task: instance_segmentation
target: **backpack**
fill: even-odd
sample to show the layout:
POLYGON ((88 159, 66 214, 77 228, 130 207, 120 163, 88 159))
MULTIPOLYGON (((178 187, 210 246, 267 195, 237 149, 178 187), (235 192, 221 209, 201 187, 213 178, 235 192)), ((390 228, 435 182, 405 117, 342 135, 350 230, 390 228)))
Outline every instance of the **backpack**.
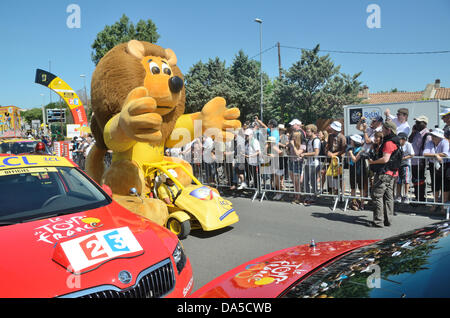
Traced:
POLYGON ((386 140, 386 142, 390 140, 391 141, 397 146, 397 149, 392 153, 390 158, 388 162, 386 164, 385 170, 395 171, 399 170, 401 166, 402 158, 404 157, 404 153, 399 141, 399 137, 395 136, 394 137, 388 140, 386 140))

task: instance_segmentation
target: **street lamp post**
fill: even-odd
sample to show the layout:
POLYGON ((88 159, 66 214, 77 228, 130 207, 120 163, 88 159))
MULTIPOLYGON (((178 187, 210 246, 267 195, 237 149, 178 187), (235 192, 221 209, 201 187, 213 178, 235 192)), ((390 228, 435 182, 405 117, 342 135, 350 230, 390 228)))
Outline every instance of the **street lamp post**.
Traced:
POLYGON ((44 100, 45 96, 44 94, 40 94, 43 98, 42 107, 43 123, 43 128, 44 136, 47 135, 47 131, 46 116, 44 104, 45 104, 44 100))
POLYGON ((255 22, 259 23, 260 27, 260 96, 260 120, 263 121, 263 87, 262 68, 262 20, 258 18, 255 18, 255 22))

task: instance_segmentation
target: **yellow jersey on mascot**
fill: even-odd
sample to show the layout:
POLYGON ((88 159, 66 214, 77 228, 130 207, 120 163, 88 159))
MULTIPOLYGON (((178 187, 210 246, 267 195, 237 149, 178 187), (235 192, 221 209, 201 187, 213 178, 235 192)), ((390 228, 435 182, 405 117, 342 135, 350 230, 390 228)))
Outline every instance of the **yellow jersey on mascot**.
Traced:
MULTIPOLYGON (((87 159, 86 166, 87 173, 100 184, 107 184, 111 189, 115 200, 125 207, 161 225, 166 223, 168 214, 166 205, 160 200, 148 198, 135 198, 128 193, 134 187, 140 195, 149 192, 149 186, 142 170, 142 164, 146 162, 173 161, 181 163, 192 171, 190 164, 183 160, 164 156, 164 147, 180 147, 194 139, 194 123, 200 123, 201 134, 213 129, 220 130, 225 138, 231 137, 226 129, 235 129, 241 126, 238 118, 240 113, 238 108, 226 108, 226 101, 220 97, 215 97, 204 106, 201 112, 185 114, 185 90, 183 76, 177 65, 177 57, 173 51, 148 42, 133 40, 113 48, 100 60, 93 74, 91 85, 91 99, 93 114, 91 121, 91 129, 96 141, 87 159), (103 159, 108 148, 114 152, 111 166, 105 171, 103 159)), ((190 179, 181 170, 177 172, 179 181, 183 184, 190 183, 190 179)))

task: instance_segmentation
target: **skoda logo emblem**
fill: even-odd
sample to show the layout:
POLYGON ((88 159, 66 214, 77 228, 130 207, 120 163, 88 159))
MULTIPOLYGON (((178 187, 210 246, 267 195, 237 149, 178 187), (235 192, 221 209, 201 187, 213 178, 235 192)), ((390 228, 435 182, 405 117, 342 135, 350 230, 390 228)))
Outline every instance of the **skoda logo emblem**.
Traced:
POLYGON ((118 277, 120 282, 124 284, 127 284, 131 282, 132 278, 132 277, 131 273, 125 270, 121 271, 120 270, 118 277))

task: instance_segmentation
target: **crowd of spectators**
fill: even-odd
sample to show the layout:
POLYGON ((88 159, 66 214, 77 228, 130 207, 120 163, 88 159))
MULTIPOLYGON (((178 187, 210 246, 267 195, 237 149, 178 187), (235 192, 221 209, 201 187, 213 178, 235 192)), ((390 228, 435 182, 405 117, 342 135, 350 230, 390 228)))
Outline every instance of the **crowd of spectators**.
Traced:
POLYGON ((450 108, 440 114, 446 125, 444 130, 438 128, 428 129, 428 117, 422 115, 413 119, 415 123, 411 128, 408 122, 409 110, 401 107, 394 117, 387 108, 383 116, 377 116, 369 121, 363 116, 356 126, 360 134, 344 136, 342 122, 334 121, 323 130, 319 130, 315 124, 304 125, 299 119, 293 119, 286 126, 271 118, 266 124, 257 117, 251 122, 245 122, 242 127, 234 132, 234 139, 230 141, 217 142, 210 137, 200 137, 181 148, 166 149, 166 155, 183 158, 192 164, 195 176, 205 176, 204 183, 227 183, 232 190, 254 189, 268 186, 275 194, 273 199, 278 200, 282 198, 289 182, 292 194, 291 202, 308 205, 314 202, 315 195, 324 189, 331 194, 343 193, 348 185, 344 180, 342 168, 348 169, 351 201, 350 206, 353 210, 364 209, 368 198, 374 199, 374 192, 380 184, 379 176, 390 175, 388 191, 396 202, 408 203, 413 195, 414 201, 426 202, 426 181, 425 172, 428 168, 435 201, 445 203, 449 201, 450 173, 450 154, 449 149, 450 127, 450 108), (391 161, 395 158, 393 153, 402 155, 393 169, 391 161), (412 186, 414 195, 409 193, 412 186), (303 197, 299 193, 308 193, 303 197))
POLYGON ((81 169, 85 169, 85 165, 87 156, 88 156, 89 152, 94 144, 95 143, 92 134, 91 136, 90 134, 85 137, 78 137, 76 136, 72 138, 71 144, 72 156, 73 160, 81 169))

